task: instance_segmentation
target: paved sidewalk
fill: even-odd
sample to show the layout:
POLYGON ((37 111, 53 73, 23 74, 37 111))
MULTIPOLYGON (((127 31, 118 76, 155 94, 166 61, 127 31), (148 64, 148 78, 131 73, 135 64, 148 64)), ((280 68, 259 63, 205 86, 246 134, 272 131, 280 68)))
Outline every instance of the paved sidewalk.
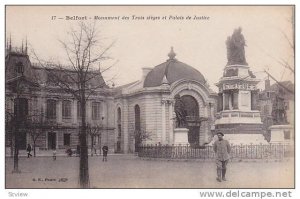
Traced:
MULTIPOLYGON (((219 183, 216 180, 215 162, 211 161, 178 161, 156 160, 145 160, 133 155, 108 155, 108 162, 102 162, 102 157, 98 156, 89 157, 89 165, 90 183, 92 188, 293 188, 294 184, 294 163, 290 160, 286 160, 278 162, 273 161, 271 162, 262 161, 254 162, 229 162, 227 175, 228 181, 219 183)), ((6 188, 78 188, 79 164, 79 157, 69 157, 59 156, 55 162, 51 157, 43 157, 29 158, 21 157, 19 162, 20 174, 12 174, 13 162, 13 158, 6 158, 6 188)))

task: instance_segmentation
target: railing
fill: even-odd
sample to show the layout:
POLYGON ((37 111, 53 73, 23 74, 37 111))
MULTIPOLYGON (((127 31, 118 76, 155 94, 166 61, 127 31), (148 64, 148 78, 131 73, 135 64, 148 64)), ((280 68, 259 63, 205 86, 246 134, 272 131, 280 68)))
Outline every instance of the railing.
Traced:
MULTIPOLYGON (((155 158, 174 159, 214 159, 215 155, 213 148, 213 146, 193 147, 189 145, 144 145, 139 147, 138 154, 139 157, 155 158)), ((230 155, 231 159, 282 159, 291 156, 292 152, 291 146, 286 144, 269 144, 265 145, 261 144, 257 145, 252 144, 248 145, 244 145, 231 145, 231 151, 230 155)))

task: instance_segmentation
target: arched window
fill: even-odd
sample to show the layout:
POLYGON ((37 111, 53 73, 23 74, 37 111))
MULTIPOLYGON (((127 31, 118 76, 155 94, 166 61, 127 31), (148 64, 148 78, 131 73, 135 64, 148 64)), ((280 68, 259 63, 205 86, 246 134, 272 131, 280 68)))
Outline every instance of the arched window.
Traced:
POLYGON ((134 109, 135 111, 135 127, 134 131, 135 141, 135 152, 139 151, 138 150, 138 148, 142 141, 140 119, 140 109, 139 105, 135 105, 134 109))
POLYGON ((97 120, 100 119, 101 105, 101 103, 99 102, 92 102, 92 118, 93 120, 97 120))
POLYGON ((120 106, 117 110, 117 118, 118 132, 118 138, 121 137, 121 109, 120 106))
POLYGON ((20 74, 23 74, 24 72, 24 66, 22 62, 20 61, 18 61, 15 66, 15 71, 20 74))
POLYGON ((121 139, 122 133, 121 118, 121 109, 120 106, 117 110, 117 128, 118 132, 117 141, 117 152, 121 152, 121 139))
POLYGON ((117 110, 117 123, 120 124, 121 122, 121 110, 120 106, 117 110))

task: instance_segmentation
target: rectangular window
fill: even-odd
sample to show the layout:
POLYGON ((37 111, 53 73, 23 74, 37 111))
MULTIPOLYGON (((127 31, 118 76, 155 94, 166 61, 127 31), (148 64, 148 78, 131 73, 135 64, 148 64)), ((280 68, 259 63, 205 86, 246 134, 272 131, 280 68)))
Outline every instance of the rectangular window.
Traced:
POLYGON ((62 105, 62 115, 63 119, 67 119, 71 118, 71 101, 65 100, 63 100, 62 105))
POLYGON ((77 103, 77 117, 80 118, 82 117, 81 108, 80 102, 78 100, 77 103))
POLYGON ((15 116, 19 118, 19 119, 22 118, 22 119, 26 117, 28 114, 28 100, 25 98, 16 98, 14 102, 14 109, 15 113, 14 111, 15 116))
POLYGON ((64 134, 64 146, 70 146, 70 134, 68 133, 69 134, 64 134))
POLYGON ((48 119, 56 119, 56 101, 51 99, 48 99, 47 102, 47 114, 46 114, 48 119))
POLYGON ((93 120, 97 120, 100 119, 100 104, 101 106, 100 102, 93 102, 92 105, 92 118, 93 120))

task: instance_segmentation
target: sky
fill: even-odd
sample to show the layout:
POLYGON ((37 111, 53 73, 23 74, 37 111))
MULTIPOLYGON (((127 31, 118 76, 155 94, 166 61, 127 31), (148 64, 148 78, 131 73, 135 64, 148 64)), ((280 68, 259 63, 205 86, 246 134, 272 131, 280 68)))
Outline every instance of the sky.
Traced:
MULTIPOLYGON (((34 49, 39 56, 46 60, 56 60, 62 63, 66 56, 58 40, 63 40, 67 37, 66 32, 76 25, 79 20, 66 20, 67 16, 86 17, 86 22, 92 22, 95 16, 102 17, 116 17, 116 20, 96 20, 97 27, 100 32, 100 39, 104 47, 115 41, 114 46, 110 49, 109 55, 115 59, 102 64, 109 66, 113 61, 118 61, 111 71, 102 74, 107 80, 114 76, 114 84, 118 86, 141 79, 143 67, 154 67, 166 61, 172 45, 177 59, 199 70, 207 80, 213 90, 218 91, 215 85, 223 74, 223 70, 227 62, 225 41, 237 27, 242 27, 242 33, 245 37, 247 46, 245 47, 246 59, 251 69, 258 78, 264 81, 268 77, 263 71, 268 70, 270 74, 280 81, 290 80, 294 83, 294 74, 278 63, 282 60, 287 61, 292 67, 294 59, 293 49, 288 42, 293 43, 292 6, 6 6, 6 38, 12 37, 12 46, 20 46, 27 39, 30 49, 34 49)), ((263 89, 263 81, 257 86, 263 89)))

